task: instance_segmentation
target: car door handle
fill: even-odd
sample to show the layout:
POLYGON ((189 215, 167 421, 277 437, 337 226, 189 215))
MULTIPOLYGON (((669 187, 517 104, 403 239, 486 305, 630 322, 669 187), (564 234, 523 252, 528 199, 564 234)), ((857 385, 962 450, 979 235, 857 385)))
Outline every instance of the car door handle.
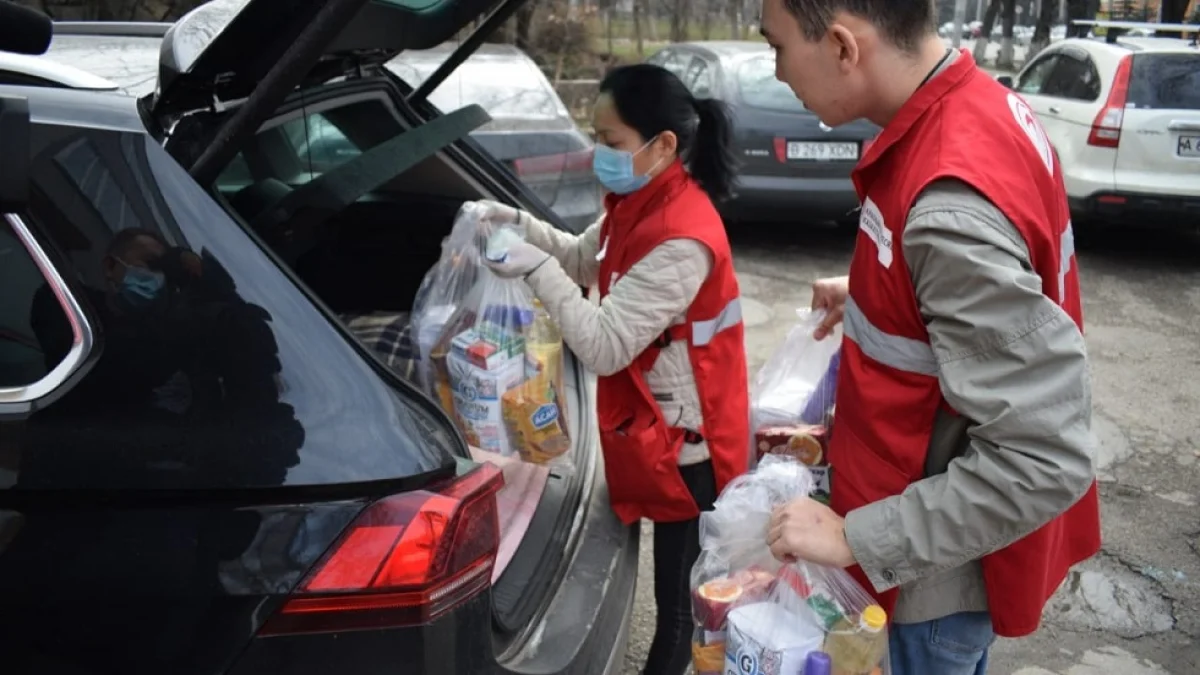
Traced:
POLYGON ((1049 112, 1053 114, 1060 114, 1062 109, 1056 106, 1050 106, 1048 109, 1049 112))
POLYGON ((1173 120, 1168 125, 1168 129, 1172 131, 1200 131, 1200 122, 1193 122, 1181 120, 1173 120))

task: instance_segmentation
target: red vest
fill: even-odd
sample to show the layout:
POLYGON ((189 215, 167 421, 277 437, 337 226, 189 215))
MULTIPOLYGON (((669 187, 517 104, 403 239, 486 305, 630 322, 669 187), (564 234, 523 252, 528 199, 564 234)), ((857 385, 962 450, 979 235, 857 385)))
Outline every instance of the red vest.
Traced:
MULTIPOLYGON (((860 228, 850 272, 850 298, 846 306, 844 343, 836 405, 837 418, 829 455, 833 471, 831 505, 840 514, 902 492, 909 485, 921 479, 937 409, 949 408, 939 388, 938 369, 900 243, 908 214, 917 197, 932 181, 950 177, 969 184, 1008 217, 1023 237, 1046 296, 1060 304, 1082 329, 1082 311, 1069 212, 1060 166, 1048 138, 1024 101, 980 70, 965 50, 953 64, 918 90, 882 132, 855 169, 853 178, 862 206, 860 228)), ((1098 496, 1095 483, 1082 500, 1052 522, 1015 543, 981 559, 994 631, 1009 638, 1028 634, 1037 629, 1044 606, 1072 566, 1098 552, 1100 544, 1098 496)), ((894 589, 878 598, 890 613, 898 592, 894 589)), ((872 588, 860 569, 851 570, 866 588, 872 588)))
POLYGON ((619 277, 658 246, 669 239, 688 238, 706 245, 713 258, 712 270, 686 313, 685 323, 672 327, 622 372, 598 378, 598 423, 613 511, 628 525, 644 517, 657 522, 675 522, 697 517, 700 512, 681 476, 677 463, 687 432, 699 433, 709 446, 718 491, 748 468, 750 439, 748 377, 739 292, 729 244, 722 221, 708 197, 677 161, 642 189, 628 195, 606 197, 607 214, 599 236, 603 253, 599 273, 599 289, 602 300, 619 277), (666 340, 686 340, 699 395, 704 428, 688 430, 670 427, 661 416, 645 380, 666 340))

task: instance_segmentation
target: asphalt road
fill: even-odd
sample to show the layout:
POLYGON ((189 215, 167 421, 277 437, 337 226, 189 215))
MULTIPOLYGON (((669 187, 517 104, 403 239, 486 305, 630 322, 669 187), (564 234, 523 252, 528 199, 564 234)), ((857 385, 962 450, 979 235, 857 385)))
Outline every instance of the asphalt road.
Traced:
MULTIPOLYGON (((1200 237, 1127 230, 1076 233, 1085 302, 1086 335, 1094 379, 1094 428, 1098 438, 1105 541, 1102 554, 1073 573, 1046 614, 1042 630, 1023 640, 1000 640, 993 649, 991 675, 1190 675, 1200 672, 1200 431, 1200 237)), ((789 328, 794 308, 808 306, 812 279, 846 273, 854 239, 851 232, 800 226, 792 230, 741 230, 733 233, 735 254, 746 310, 748 352, 755 371, 789 328)), ((623 675, 638 675, 654 630, 650 526, 644 526, 640 578, 631 640, 623 675)))

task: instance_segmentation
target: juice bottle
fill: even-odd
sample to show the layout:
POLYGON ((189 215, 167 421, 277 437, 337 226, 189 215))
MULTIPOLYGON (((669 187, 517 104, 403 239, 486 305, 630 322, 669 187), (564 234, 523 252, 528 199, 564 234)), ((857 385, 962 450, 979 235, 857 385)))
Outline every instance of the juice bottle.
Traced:
POLYGON ((847 618, 840 621, 825 639, 824 650, 832 660, 834 675, 868 675, 879 665, 886 653, 887 647, 885 628, 887 621, 887 614, 879 605, 871 605, 864 609, 856 622, 852 624, 847 618))

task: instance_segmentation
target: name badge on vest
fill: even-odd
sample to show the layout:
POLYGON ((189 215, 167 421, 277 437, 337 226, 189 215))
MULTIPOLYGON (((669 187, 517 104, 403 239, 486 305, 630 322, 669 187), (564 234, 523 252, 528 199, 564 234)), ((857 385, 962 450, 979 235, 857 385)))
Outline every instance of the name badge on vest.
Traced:
POLYGON ((601 246, 594 259, 598 262, 603 261, 606 256, 609 239, 610 238, 606 237, 601 246))
POLYGON ((860 215, 860 228, 876 246, 878 262, 886 268, 890 268, 893 260, 893 241, 892 234, 885 223, 881 211, 871 198, 867 196, 862 205, 860 215))

